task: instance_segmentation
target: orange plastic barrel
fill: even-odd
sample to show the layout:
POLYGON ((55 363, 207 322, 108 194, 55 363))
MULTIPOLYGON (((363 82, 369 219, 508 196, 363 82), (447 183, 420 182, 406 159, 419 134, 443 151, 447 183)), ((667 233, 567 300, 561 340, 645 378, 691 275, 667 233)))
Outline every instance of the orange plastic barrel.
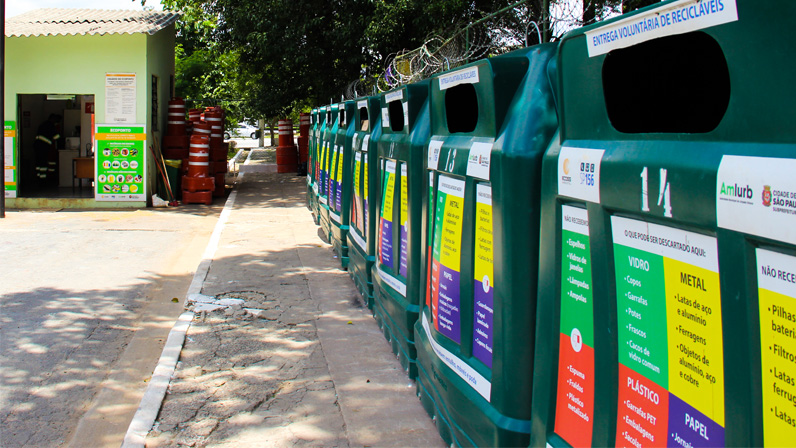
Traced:
POLYGON ((299 132, 300 136, 304 137, 309 135, 310 129, 310 113, 300 113, 300 123, 299 132))
POLYGON ((223 144, 223 113, 219 110, 214 108, 205 111, 205 120, 209 123, 211 128, 210 143, 211 147, 217 147, 223 144))
POLYGON ((201 121, 194 122, 193 135, 198 135, 205 136, 209 139, 211 135, 211 126, 208 122, 199 120, 201 121))
POLYGON ((294 145, 293 136, 293 128, 292 121, 288 119, 278 120, 279 143, 279 147, 285 147, 294 145))
POLYGON ((191 136, 190 149, 188 160, 188 168, 187 177, 208 177, 210 173, 210 140, 207 136, 194 134, 196 135, 191 136))
POLYGON ((192 122, 196 122, 201 120, 201 113, 202 113, 201 109, 190 109, 189 114, 189 120, 192 122))
POLYGON ((168 108, 167 135, 178 136, 186 134, 185 103, 182 98, 174 97, 168 103, 168 108))

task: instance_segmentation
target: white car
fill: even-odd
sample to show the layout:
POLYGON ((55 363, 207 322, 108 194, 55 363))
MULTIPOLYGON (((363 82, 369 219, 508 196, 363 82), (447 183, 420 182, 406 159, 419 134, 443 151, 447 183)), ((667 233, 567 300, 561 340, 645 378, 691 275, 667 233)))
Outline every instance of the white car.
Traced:
POLYGON ((229 140, 232 136, 239 137, 244 137, 248 136, 253 139, 258 138, 259 129, 256 127, 244 122, 239 123, 237 128, 231 131, 227 131, 224 136, 225 140, 229 140))

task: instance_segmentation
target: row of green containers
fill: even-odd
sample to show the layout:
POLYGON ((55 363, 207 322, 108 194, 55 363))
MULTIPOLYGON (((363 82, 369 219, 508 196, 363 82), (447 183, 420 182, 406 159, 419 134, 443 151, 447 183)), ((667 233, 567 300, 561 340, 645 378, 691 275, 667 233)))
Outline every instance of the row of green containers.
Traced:
POLYGON ((411 378, 416 380, 418 393, 446 443, 463 446, 791 446, 796 438, 796 129, 791 125, 796 63, 791 58, 794 36, 788 20, 796 16, 796 4, 784 1, 676 0, 569 33, 558 43, 533 47, 476 63, 376 96, 313 110, 312 157, 308 188, 309 204, 411 378))

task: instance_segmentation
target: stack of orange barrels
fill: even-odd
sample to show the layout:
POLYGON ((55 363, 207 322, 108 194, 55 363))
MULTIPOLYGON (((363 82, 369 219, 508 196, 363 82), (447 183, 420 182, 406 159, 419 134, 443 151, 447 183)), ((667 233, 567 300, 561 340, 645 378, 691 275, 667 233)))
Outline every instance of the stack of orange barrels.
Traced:
MULTIPOLYGON (((185 174, 182 179, 182 188, 183 202, 187 204, 197 203, 209 205, 212 203, 213 191, 215 187, 215 178, 210 176, 210 139, 203 130, 202 132, 195 132, 190 138, 190 150, 185 174)), ((195 131, 199 128, 204 129, 210 126, 205 122, 201 121, 194 124, 195 131)))
POLYGON ((228 143, 223 142, 224 126, 224 112, 221 107, 215 107, 207 108, 205 112, 205 120, 209 122, 211 126, 210 149, 210 175, 215 178, 215 188, 213 196, 222 198, 225 194, 225 178, 228 168, 227 160, 228 148, 228 143))
POLYGON ((175 97, 168 102, 168 122, 167 131, 163 138, 162 152, 165 159, 177 159, 182 160, 188 157, 189 147, 189 137, 186 131, 187 125, 185 119, 185 103, 183 99, 175 97))
POLYGON ((309 134, 310 132, 310 113, 300 113, 300 122, 298 143, 299 157, 299 164, 308 163, 309 134))
POLYGON ((279 138, 278 140, 279 144, 276 151, 277 173, 294 173, 298 171, 298 156, 293 136, 293 127, 292 120, 288 119, 278 120, 279 138))

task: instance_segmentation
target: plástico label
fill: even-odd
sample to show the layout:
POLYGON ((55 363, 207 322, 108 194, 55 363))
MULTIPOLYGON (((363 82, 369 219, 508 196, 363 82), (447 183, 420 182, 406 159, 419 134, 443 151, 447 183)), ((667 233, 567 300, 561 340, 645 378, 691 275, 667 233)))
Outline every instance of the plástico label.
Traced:
POLYGON ((793 446, 796 441, 796 257, 756 248, 761 347, 763 438, 764 446, 793 446))
POLYGON ((594 400, 594 348, 593 295, 588 214, 585 209, 562 205, 561 276, 561 305, 559 347, 558 382, 556 399, 555 432, 574 447, 592 447, 594 400))
POLYGON ((636 447, 657 446, 724 446, 724 374, 722 317, 717 246, 716 238, 674 228, 615 216, 611 218, 617 291, 617 310, 619 375, 618 408, 616 444, 636 447))
POLYGON ((400 193, 400 240, 399 263, 399 275, 406 277, 408 266, 408 192, 407 163, 401 163, 400 193))
POLYGON ((380 222, 379 255, 381 264, 390 269, 394 269, 393 240, 393 230, 392 232, 395 189, 395 175, 396 165, 395 161, 387 160, 385 164, 385 169, 383 173, 382 189, 383 193, 380 222))
POLYGON ((474 261, 474 308, 473 331, 473 355, 487 366, 492 369, 493 342, 494 290, 494 257, 492 207, 492 190, 490 185, 478 184, 476 190, 475 234, 474 261))
POLYGON ((435 214, 434 233, 434 244, 432 254, 432 273, 431 278, 432 300, 432 315, 435 328, 442 334, 457 343, 461 343, 460 306, 460 272, 462 240, 462 227, 464 211, 464 201, 465 181, 440 174, 438 181, 437 201, 435 214))

